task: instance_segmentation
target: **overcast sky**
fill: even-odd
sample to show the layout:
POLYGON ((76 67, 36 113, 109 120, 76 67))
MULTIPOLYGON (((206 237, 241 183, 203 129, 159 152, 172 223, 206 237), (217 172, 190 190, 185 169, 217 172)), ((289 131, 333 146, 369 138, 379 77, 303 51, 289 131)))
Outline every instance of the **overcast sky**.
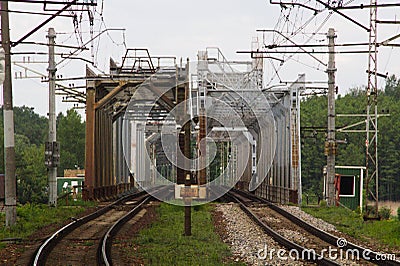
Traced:
MULTIPOLYGON (((257 34, 256 29, 272 29, 277 27, 290 34, 312 17, 312 13, 304 9, 281 10, 280 6, 271 4, 265 0, 206 0, 198 1, 176 0, 152 0, 142 1, 104 0, 104 7, 99 0, 94 30, 109 28, 124 28, 126 32, 114 31, 97 38, 93 44, 93 50, 82 53, 78 56, 91 60, 93 54, 98 69, 107 72, 109 56, 120 62, 125 50, 124 42, 128 48, 140 47, 149 49, 152 55, 169 55, 196 60, 197 51, 212 46, 218 46, 229 60, 250 60, 249 55, 237 55, 238 50, 250 50, 252 38, 256 37, 270 45, 277 36, 257 34), (98 13, 103 11, 103 24, 98 13), (281 14, 287 15, 286 20, 282 20, 281 14)), ((336 14, 330 15, 326 10, 309 22, 293 40, 300 44, 305 42, 326 44, 326 33, 329 28, 335 28, 337 35, 336 43, 368 42, 368 33, 360 27, 336 14), (312 35, 319 28, 321 34, 312 35)), ((286 55, 272 55, 286 60, 282 66, 275 60, 265 62, 265 76, 266 84, 272 85, 279 82, 279 78, 284 81, 294 81, 299 73, 305 73, 308 81, 323 81, 327 80, 324 66, 308 55, 297 55, 291 58, 286 55)), ((364 86, 367 82, 366 70, 368 66, 368 54, 337 54, 336 59, 336 66, 338 70, 336 77, 340 93, 345 93, 349 88, 364 86)), ((25 105, 33 107, 43 116, 48 112, 47 83, 42 83, 39 78, 15 79, 13 84, 14 96, 14 104, 18 106, 25 105)), ((78 45, 81 35, 84 42, 90 39, 87 15, 83 13, 79 33, 74 35, 74 26, 71 18, 59 17, 30 37, 27 41, 47 42, 46 34, 48 27, 54 27, 58 35, 56 40, 58 44, 78 45)), ((46 18, 44 16, 12 14, 10 18, 12 40, 15 41, 46 18)), ((400 48, 380 48, 379 53, 379 72, 400 75, 400 48)), ((58 73, 66 77, 79 77, 85 75, 85 62, 72 59, 58 66, 58 73)), ((380 26, 378 37, 379 41, 389 38, 399 33, 399 25, 380 26)), ((392 8, 379 11, 379 20, 395 20, 400 13, 400 8, 392 8)), ((368 27, 369 10, 362 11, 346 11, 346 13, 368 27)), ((41 11, 43 6, 35 4, 22 4, 10 3, 8 7, 12 10, 30 10, 41 11)), ((47 47, 27 45, 21 45, 12 51, 47 51, 47 47)), ((46 75, 47 64, 22 64, 46 75)), ((64 111, 72 105, 63 103, 59 95, 57 103, 57 112, 64 111)), ((31 61, 47 61, 47 56, 31 56, 31 61)), ((82 81, 68 81, 63 84, 83 85, 82 81)), ((319 60, 327 63, 327 55, 316 55, 319 60)), ((369 3, 369 1, 354 0, 352 4, 369 3)), ((14 66, 13 72, 23 72, 22 68, 14 66)), ((23 56, 13 56, 14 61, 21 61, 23 56)), ((71 50, 57 48, 57 52, 67 52, 71 50)), ((367 51, 367 46, 352 49, 367 51)), ((394 4, 394 0, 385 1, 394 4)), ((385 84, 380 80, 380 87, 385 84)))

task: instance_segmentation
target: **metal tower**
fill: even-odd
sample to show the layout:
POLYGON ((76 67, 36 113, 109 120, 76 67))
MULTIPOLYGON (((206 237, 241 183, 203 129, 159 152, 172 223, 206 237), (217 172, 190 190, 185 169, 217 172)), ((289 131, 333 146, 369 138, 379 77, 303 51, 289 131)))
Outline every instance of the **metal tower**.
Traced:
POLYGON ((366 177, 364 186, 367 195, 367 199, 365 202, 365 217, 378 217, 378 182, 379 178, 378 171, 378 127, 377 98, 378 94, 377 83, 377 9, 377 0, 371 0, 370 17, 369 47, 368 70, 367 102, 366 133, 366 139, 365 143, 366 147, 366 177), (368 199, 370 195, 374 202, 374 206, 368 208, 368 199), (371 212, 374 208, 375 212, 371 212))

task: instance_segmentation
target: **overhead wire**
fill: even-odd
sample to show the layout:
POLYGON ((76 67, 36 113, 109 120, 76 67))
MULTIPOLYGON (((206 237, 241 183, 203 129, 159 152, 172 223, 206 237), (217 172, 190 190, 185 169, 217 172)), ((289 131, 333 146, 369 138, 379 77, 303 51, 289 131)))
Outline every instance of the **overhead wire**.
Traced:
MULTIPOLYGON (((392 53, 394 49, 394 47, 392 46, 389 53, 386 63, 384 68, 383 73, 386 73, 387 68, 391 60, 392 53)), ((396 36, 398 34, 400 29, 400 24, 397 28, 396 32, 397 32, 396 36)), ((384 82, 381 80, 379 80, 379 82, 384 82)), ((396 15, 395 17, 395 22, 396 20, 396 15)), ((380 84, 378 87, 379 87, 382 85, 380 84)))
POLYGON ((280 84, 281 82, 282 81, 278 71, 278 69, 276 69, 275 65, 272 61, 272 59, 269 59, 270 62, 274 70, 277 77, 278 77, 280 84))
MULTIPOLYGON (((98 56, 100 47, 100 43, 102 36, 99 36, 97 42, 97 46, 95 55, 96 65, 97 67, 98 60, 98 56)), ((104 22, 104 18, 102 13, 99 13, 100 17, 99 30, 100 32, 103 28, 103 24, 106 29, 106 26, 104 22)))
MULTIPOLYGON (((73 16, 73 20, 74 32, 63 41, 65 42, 71 39, 75 34, 76 41, 79 46, 84 45, 84 39, 83 34, 87 33, 84 29, 84 22, 89 21, 89 34, 92 41, 90 42, 91 60, 91 65, 103 73, 105 72, 101 70, 97 67, 98 61, 98 57, 100 48, 101 36, 100 34, 97 38, 92 37, 96 31, 94 29, 95 21, 99 22, 98 32, 102 32, 104 26, 106 30, 107 28, 104 18, 104 0, 103 0, 99 11, 94 6, 92 11, 89 6, 88 8, 82 7, 80 10, 80 14, 78 14, 72 10, 70 12, 73 16), (85 12, 88 17, 87 21, 84 17, 85 12)), ((125 34, 123 31, 122 37, 123 39, 121 43, 116 42, 107 30, 106 33, 108 37, 114 45, 118 46, 122 46, 126 48, 126 41, 125 34)), ((60 69, 65 67, 70 61, 69 59, 66 63, 59 67, 60 69)))
MULTIPOLYGON (((89 34, 93 36, 94 32, 93 27, 95 19, 93 15, 90 10, 90 7, 88 7, 82 6, 79 11, 81 11, 80 12, 79 16, 76 11, 72 10, 69 11, 70 13, 73 17, 73 22, 74 32, 65 40, 63 41, 65 42, 72 38, 74 35, 78 46, 84 46, 84 40, 83 33, 85 32, 83 29, 83 23, 89 21, 89 34), (85 13, 88 12, 88 20, 84 19, 84 13, 85 13)), ((58 68, 61 69, 65 67, 69 64, 70 61, 69 61, 58 68)), ((91 45, 91 51, 93 51, 93 47, 91 45)), ((78 7, 77 9, 74 10, 78 10, 78 7)))
POLYGON ((104 7, 104 0, 102 0, 101 4, 101 8, 100 15, 101 17, 103 15, 104 7))
MULTIPOLYGON (((61 44, 63 44, 70 40, 74 35, 74 32, 68 34, 70 35, 68 36, 64 39, 59 42, 61 44)), ((57 33, 57 35, 60 35, 60 33, 57 33)))
POLYGON ((79 35, 78 31, 79 33, 79 23, 77 13, 76 15, 75 11, 70 11, 73 16, 73 20, 74 32, 75 37, 78 45, 82 44, 80 42, 79 35))
MULTIPOLYGON (((287 4, 283 5, 281 3, 281 13, 279 18, 277 22, 274 27, 275 30, 279 30, 282 34, 283 30, 281 29, 286 29, 287 36, 291 38, 296 36, 301 32, 303 37, 306 37, 306 40, 301 44, 306 44, 308 43, 319 34, 322 28, 332 16, 334 10, 330 10, 329 13, 322 22, 318 22, 317 18, 317 12, 312 16, 304 23, 304 10, 299 13, 300 8, 296 5, 298 8, 294 12, 294 4, 288 8, 287 4), (310 34, 306 34, 306 29, 313 20, 317 28, 314 32, 310 34), (289 17, 294 13, 294 20, 289 17), (299 23, 299 20, 301 25, 296 27, 299 23)), ((274 72, 272 76, 271 80, 267 86, 279 75, 278 73, 282 68, 285 62, 292 60, 305 66, 315 69, 319 71, 323 71, 319 64, 315 66, 310 65, 294 57, 295 54, 285 55, 284 53, 283 58, 284 62, 280 64, 277 68, 274 61, 269 60, 274 72)), ((278 46, 287 42, 288 40, 282 37, 282 38, 277 34, 273 34, 271 43, 278 46)), ((322 9, 319 7, 321 4, 314 1, 315 5, 315 10, 328 10, 328 7, 325 5, 322 9)), ((342 4, 344 6, 354 2, 354 0, 349 0, 342 4)), ((311 0, 309 0, 304 4, 311 3, 311 0)), ((265 36, 263 36, 263 41, 265 45, 265 36)), ((321 42, 322 40, 315 39, 316 41, 321 42)), ((299 1, 295 0, 292 3, 296 3, 299 1)), ((278 76, 279 80, 282 79, 278 76)))
POLYGON ((319 71, 325 72, 325 69, 324 69, 310 65, 303 62, 299 60, 294 58, 294 57, 289 58, 291 59, 287 59, 290 60, 294 61, 309 68, 319 71))
MULTIPOLYGON (((305 66, 321 71, 321 69, 319 66, 315 67, 300 61, 300 60, 294 58, 295 53, 290 55, 284 55, 283 58, 284 61, 277 68, 274 61, 270 60, 270 63, 274 71, 269 82, 267 85, 268 87, 275 79, 277 77, 281 80, 279 76, 279 72, 282 68, 285 62, 292 60, 297 62, 305 66)), ((288 36, 292 37, 291 38, 297 35, 305 30, 310 23, 314 20, 316 21, 317 14, 313 14, 308 20, 299 27, 295 27, 296 23, 291 21, 286 15, 284 24, 292 23, 293 28, 293 34, 288 36)), ((316 36, 332 15, 332 10, 328 15, 322 22, 316 30, 309 36, 307 38, 304 44, 306 44, 312 40, 316 36)), ((287 42, 282 36, 282 41, 278 42, 276 36, 273 36, 273 43, 278 45, 287 42)), ((282 23, 282 18, 280 18, 277 23, 278 24, 282 23)), ((281 26, 275 25, 274 29, 281 28, 281 26)), ((284 12, 281 8, 281 14, 284 12)), ((298 18, 297 14, 295 18, 298 18)), ((277 33, 272 35, 278 35, 277 33)), ((265 38, 262 39, 265 41, 265 38)), ((302 18, 301 20, 303 20, 303 16, 302 18)))

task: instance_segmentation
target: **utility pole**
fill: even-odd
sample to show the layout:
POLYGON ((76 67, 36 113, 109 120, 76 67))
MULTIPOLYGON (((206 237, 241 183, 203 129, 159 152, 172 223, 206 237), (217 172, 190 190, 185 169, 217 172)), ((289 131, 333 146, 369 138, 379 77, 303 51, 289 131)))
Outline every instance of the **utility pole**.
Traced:
MULTIPOLYGON (((16 167, 15 160, 14 135, 14 124, 13 109, 12 90, 11 67, 11 53, 10 55, 11 46, 15 47, 42 27, 74 4, 77 4, 77 0, 73 0, 65 5, 63 9, 61 9, 25 35, 16 42, 11 43, 9 29, 9 16, 8 1, 0 1, 1 7, 1 27, 2 45, 5 55, 5 76, 3 86, 3 94, 4 138, 5 166, 5 200, 6 222, 6 226, 13 226, 16 222, 16 205, 17 199, 16 194, 16 178, 15 171, 16 167)), ((56 150, 54 157, 52 152, 53 161, 58 164, 59 159, 58 144, 55 141, 51 151, 56 150)), ((96 6, 98 3, 84 3, 81 5, 87 5, 96 6)), ((48 153, 46 148, 46 165, 48 164, 47 157, 48 153)))
POLYGON ((56 124, 55 101, 55 79, 56 71, 54 55, 54 49, 56 34, 54 28, 49 28, 48 34, 49 44, 49 65, 48 69, 49 81, 49 132, 48 141, 46 145, 46 166, 48 167, 49 195, 49 199, 48 204, 51 206, 57 206, 57 168, 59 160, 59 151, 58 144, 56 141, 56 124))
POLYGON ((328 125, 327 140, 325 144, 325 154, 327 157, 327 198, 329 206, 334 206, 336 202, 334 181, 335 177, 335 158, 336 152, 335 127, 335 74, 336 70, 335 65, 335 40, 336 36, 333 28, 330 28, 327 35, 328 41, 328 45, 329 59, 327 71, 328 75, 328 125))
POLYGON ((9 24, 8 1, 1 1, 1 21, 2 45, 5 55, 5 77, 3 85, 3 105, 4 129, 5 175, 5 202, 6 226, 13 226, 16 222, 16 204, 17 200, 16 193, 15 157, 14 140, 14 122, 13 109, 12 90, 11 67, 11 56, 10 54, 11 46, 9 28, 9 24))
POLYGON ((369 44, 368 73, 367 100, 366 138, 365 142, 366 150, 366 170, 365 189, 366 193, 365 208, 365 218, 378 218, 378 181, 379 177, 378 172, 378 114, 377 99, 378 95, 377 84, 377 46, 377 0, 371 0, 370 3, 372 7, 370 10, 370 21, 369 44), (370 209, 368 207, 368 199, 370 195, 374 203, 373 209, 376 211, 374 213, 370 213, 370 209))
MULTIPOLYGON (((191 204, 192 202, 191 197, 190 195, 186 195, 182 198, 184 198, 184 205, 185 203, 184 212, 184 236, 191 236, 192 234, 192 232, 191 227, 192 229, 191 222, 191 208, 192 208, 191 204)), ((184 193, 188 193, 188 190, 190 190, 191 184, 191 176, 189 173, 186 175, 185 182, 185 188, 186 192, 184 193)))
MULTIPOLYGON (((184 134, 184 153, 185 159, 192 159, 191 152, 191 140, 192 122, 191 118, 187 119, 189 115, 188 109, 188 105, 185 104, 184 109, 184 117, 187 118, 183 120, 188 121, 183 125, 184 134)), ((192 195, 184 197, 185 211, 184 209, 185 215, 184 220, 184 236, 191 236, 192 234, 191 216, 192 200, 192 195)), ((189 59, 187 59, 186 68, 186 76, 187 78, 185 84, 185 101, 188 101, 192 98, 189 95, 190 91, 189 86, 190 86, 189 79, 189 59)), ((190 170, 186 170, 185 180, 184 182, 186 193, 191 187, 191 179, 192 175, 190 170)), ((190 169, 192 166, 185 164, 185 169, 190 169)))

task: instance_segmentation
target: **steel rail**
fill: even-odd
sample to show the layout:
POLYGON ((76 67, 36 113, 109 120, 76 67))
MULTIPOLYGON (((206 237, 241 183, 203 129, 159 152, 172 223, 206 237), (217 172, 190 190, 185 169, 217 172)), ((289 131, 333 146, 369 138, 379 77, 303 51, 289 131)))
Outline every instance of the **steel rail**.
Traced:
POLYGON ((61 240, 75 229, 88 222, 97 218, 111 210, 115 206, 129 200, 145 195, 146 194, 145 190, 140 192, 136 193, 125 196, 110 204, 100 209, 95 212, 81 218, 75 220, 58 230, 48 238, 46 240, 35 252, 31 259, 30 265, 38 266, 41 265, 45 265, 48 256, 53 249, 61 240))
POLYGON ((111 254, 112 243, 113 239, 117 234, 120 229, 130 220, 139 213, 139 212, 148 201, 152 198, 164 198, 164 193, 171 194, 171 186, 165 186, 158 190, 141 199, 134 208, 122 217, 115 222, 104 235, 101 241, 97 251, 97 257, 98 261, 97 261, 99 265, 104 265, 109 266, 113 265, 111 254))
MULTIPOLYGON (((231 189, 236 193, 261 202, 268 205, 268 207, 277 212, 283 216, 297 225, 304 229, 311 234, 332 245, 336 245, 339 238, 314 226, 295 216, 289 212, 281 208, 277 205, 267 200, 252 194, 238 190, 231 189)), ((347 242, 347 245, 341 249, 349 250, 348 249, 358 250, 359 254, 368 254, 369 258, 371 259, 368 261, 377 265, 399 266, 400 262, 396 260, 380 260, 381 254, 378 253, 350 242, 347 242)))
POLYGON ((98 265, 104 265, 108 266, 113 265, 111 255, 111 251, 112 243, 113 239, 121 228, 131 219, 135 216, 143 209, 143 205, 147 203, 153 196, 149 195, 141 199, 140 203, 125 215, 112 225, 104 235, 101 240, 97 253, 98 259, 98 265))
MULTIPOLYGON (((227 197, 231 198, 233 201, 237 202, 242 210, 254 221, 262 228, 262 230, 272 237, 276 241, 281 245, 290 250, 297 250, 301 254, 306 254, 310 250, 307 248, 299 245, 287 239, 267 225, 250 210, 244 203, 244 202, 237 197, 236 197, 231 191, 227 193, 227 197)), ((321 265, 337 266, 341 265, 333 261, 323 257, 322 255, 315 252, 312 256, 307 256, 307 258, 301 258, 304 260, 311 261, 321 265)))

